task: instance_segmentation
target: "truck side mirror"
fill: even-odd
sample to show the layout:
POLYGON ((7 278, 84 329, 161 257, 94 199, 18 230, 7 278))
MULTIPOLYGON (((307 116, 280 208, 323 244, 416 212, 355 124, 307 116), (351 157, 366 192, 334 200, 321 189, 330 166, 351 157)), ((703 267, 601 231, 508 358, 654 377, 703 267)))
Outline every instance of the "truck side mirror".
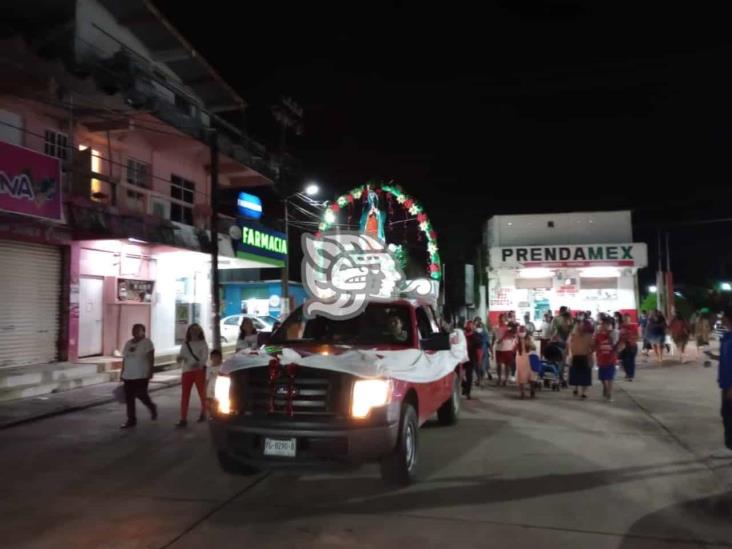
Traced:
POLYGON ((433 334, 426 338, 420 340, 420 345, 422 350, 437 351, 450 350, 450 334, 444 332, 433 334))

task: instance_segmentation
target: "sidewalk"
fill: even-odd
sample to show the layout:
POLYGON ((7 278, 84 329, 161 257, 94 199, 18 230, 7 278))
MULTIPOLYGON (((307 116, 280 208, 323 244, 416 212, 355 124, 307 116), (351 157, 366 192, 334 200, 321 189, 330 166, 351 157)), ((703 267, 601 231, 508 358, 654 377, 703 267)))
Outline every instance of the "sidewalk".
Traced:
MULTIPOLYGON (((47 395, 4 402, 0 402, 0 430, 46 418, 109 403, 114 402, 113 391, 119 384, 118 382, 109 382, 47 395)), ((177 369, 156 372, 150 384, 150 393, 175 386, 180 384, 181 370, 177 369)))

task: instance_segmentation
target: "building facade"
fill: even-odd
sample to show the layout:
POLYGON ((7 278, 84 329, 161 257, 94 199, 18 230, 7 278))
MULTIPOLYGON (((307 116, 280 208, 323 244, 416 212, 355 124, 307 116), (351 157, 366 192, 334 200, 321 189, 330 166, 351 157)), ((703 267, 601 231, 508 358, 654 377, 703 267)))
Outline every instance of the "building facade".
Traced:
POLYGON ((545 311, 550 310, 554 315, 562 305, 574 311, 589 311, 595 316, 600 313, 626 312, 636 319, 639 302, 637 276, 638 269, 647 266, 647 244, 633 241, 631 211, 615 211, 610 212, 581 212, 573 213, 493 216, 484 226, 484 240, 488 261, 488 299, 489 317, 494 324, 502 312, 514 311, 520 320, 527 312, 535 323, 540 324, 545 311))
MULTIPOLYGON (((89 0, 54 2, 9 0, 0 9, 9 30, 0 36, 0 64, 7 74, 0 89, 0 297, 6 309, 0 324, 0 367, 74 360, 81 357, 116 354, 129 337, 132 324, 145 324, 159 354, 178 349, 187 325, 198 321, 211 336, 211 202, 213 165, 218 165, 218 188, 273 185, 281 168, 263 147, 219 116, 224 111, 242 111, 246 104, 148 2, 89 0), (34 19, 17 19, 17 14, 34 12, 34 19)), ((256 269, 274 266, 273 254, 239 250, 233 218, 222 218, 214 237, 219 241, 219 269, 256 269)))

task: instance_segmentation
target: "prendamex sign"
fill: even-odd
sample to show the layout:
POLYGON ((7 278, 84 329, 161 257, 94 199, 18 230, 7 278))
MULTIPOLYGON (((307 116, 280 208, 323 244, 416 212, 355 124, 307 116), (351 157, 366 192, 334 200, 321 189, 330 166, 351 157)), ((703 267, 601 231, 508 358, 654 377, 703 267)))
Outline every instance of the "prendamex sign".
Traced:
POLYGON ((647 248, 645 243, 620 243, 614 244, 561 245, 539 246, 503 247, 490 249, 491 268, 565 267, 610 266, 643 267, 647 265, 647 248))

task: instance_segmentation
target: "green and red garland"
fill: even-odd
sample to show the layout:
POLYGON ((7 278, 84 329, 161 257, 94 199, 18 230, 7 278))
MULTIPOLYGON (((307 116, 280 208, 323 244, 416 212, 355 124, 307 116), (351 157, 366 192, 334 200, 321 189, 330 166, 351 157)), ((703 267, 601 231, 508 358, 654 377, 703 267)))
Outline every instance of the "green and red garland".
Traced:
POLYGON ((340 196, 332 203, 327 206, 319 227, 320 232, 328 231, 336 224, 337 216, 340 210, 361 200, 365 192, 370 189, 389 198, 393 198, 411 217, 416 219, 420 231, 426 236, 428 263, 427 269, 431 278, 435 280, 440 280, 442 275, 441 263, 437 241, 437 235, 428 217, 420 203, 402 190, 399 186, 391 184, 368 183, 355 188, 345 194, 340 196))

